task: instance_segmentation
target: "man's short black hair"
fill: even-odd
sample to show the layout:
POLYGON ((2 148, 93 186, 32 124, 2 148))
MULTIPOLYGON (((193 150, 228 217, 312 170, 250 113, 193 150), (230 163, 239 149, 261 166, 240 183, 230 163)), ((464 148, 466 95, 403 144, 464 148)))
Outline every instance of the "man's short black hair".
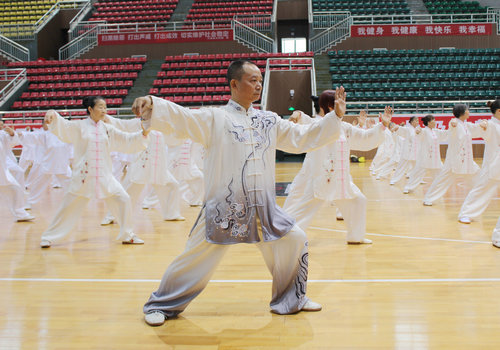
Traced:
POLYGON ((230 83, 232 79, 241 80, 242 76, 244 72, 243 70, 243 66, 247 63, 254 65, 256 65, 255 63, 249 60, 241 59, 239 60, 233 61, 229 66, 227 70, 227 74, 226 76, 228 85, 230 85, 230 83))

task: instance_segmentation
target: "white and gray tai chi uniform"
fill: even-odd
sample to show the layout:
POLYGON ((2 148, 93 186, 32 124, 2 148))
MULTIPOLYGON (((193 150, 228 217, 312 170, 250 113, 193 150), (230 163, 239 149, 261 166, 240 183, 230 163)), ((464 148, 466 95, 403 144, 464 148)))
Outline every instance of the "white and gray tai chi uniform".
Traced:
POLYGON ((244 243, 255 243, 260 250, 273 277, 271 308, 275 313, 286 314, 300 311, 307 301, 306 292, 308 265, 307 237, 291 217, 276 204, 275 191, 275 154, 276 148, 289 152, 300 153, 320 147, 336 139, 340 129, 340 121, 333 112, 317 123, 305 126, 297 125, 282 119, 275 113, 250 108, 246 110, 231 99, 226 106, 193 110, 187 109, 165 100, 153 97, 153 106, 151 124, 153 129, 168 133, 171 126, 174 130, 174 137, 189 138, 205 147, 204 169, 205 181, 205 199, 199 216, 191 232, 184 251, 168 266, 157 291, 153 292, 144 307, 144 313, 161 312, 168 317, 178 315, 204 289, 219 262, 231 244, 244 243))

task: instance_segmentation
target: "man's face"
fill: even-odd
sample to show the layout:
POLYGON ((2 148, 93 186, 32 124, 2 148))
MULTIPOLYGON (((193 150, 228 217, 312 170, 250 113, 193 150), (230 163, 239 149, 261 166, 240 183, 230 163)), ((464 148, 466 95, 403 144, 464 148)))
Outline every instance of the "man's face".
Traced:
POLYGON ((249 63, 244 63, 243 68, 244 72, 240 80, 233 79, 234 84, 231 84, 232 88, 232 92, 237 100, 242 102, 251 103, 257 101, 260 97, 262 90, 262 75, 258 67, 254 65, 249 63))

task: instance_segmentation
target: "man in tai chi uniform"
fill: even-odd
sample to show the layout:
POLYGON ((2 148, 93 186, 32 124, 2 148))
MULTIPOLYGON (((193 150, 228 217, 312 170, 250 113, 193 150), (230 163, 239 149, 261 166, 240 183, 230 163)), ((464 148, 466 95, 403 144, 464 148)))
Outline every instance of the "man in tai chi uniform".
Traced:
POLYGON ((340 118, 345 112, 345 93, 343 88, 337 89, 336 110, 328 114, 320 122, 309 125, 298 125, 282 119, 276 113, 254 109, 251 104, 259 99, 262 91, 262 76, 258 67, 250 61, 240 60, 229 65, 227 76, 231 91, 231 100, 224 106, 192 110, 162 99, 150 96, 140 97, 135 100, 133 110, 151 128, 179 138, 189 138, 205 147, 204 169, 205 175, 205 197, 201 211, 191 231, 184 252, 173 261, 166 271, 157 291, 153 292, 144 307, 145 320, 151 327, 163 324, 166 318, 176 317, 205 288, 222 257, 231 244, 244 243, 255 243, 260 250, 273 277, 271 311, 280 314, 289 314, 301 311, 320 311, 322 306, 306 298, 308 263, 307 236, 276 203, 275 192, 275 148, 289 152, 300 153, 309 151, 335 141, 340 131, 340 118))

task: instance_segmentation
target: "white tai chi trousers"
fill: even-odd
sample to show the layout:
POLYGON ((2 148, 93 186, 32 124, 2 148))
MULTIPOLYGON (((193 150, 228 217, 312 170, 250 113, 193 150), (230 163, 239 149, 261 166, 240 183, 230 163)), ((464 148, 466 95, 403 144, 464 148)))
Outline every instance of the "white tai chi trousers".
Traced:
POLYGON ((33 204, 39 202, 45 190, 51 185, 53 180, 53 176, 57 177, 57 178, 63 189, 65 189, 69 184, 71 178, 63 174, 54 174, 42 173, 40 172, 36 178, 32 179, 29 190, 28 203, 33 204))
POLYGON ((426 174, 429 172, 432 178, 436 176, 440 169, 429 169, 423 168, 419 166, 415 166, 409 174, 409 178, 404 188, 404 190, 410 191, 414 191, 422 182, 426 174))
MULTIPOLYGON (((351 183, 352 188, 355 196, 351 199, 335 199, 335 204, 342 214, 347 229, 346 242, 360 242, 365 238, 366 232, 366 216, 367 200, 365 196, 355 184, 351 183)), ((287 197, 283 209, 291 216, 296 218, 298 226, 303 230, 307 230, 314 216, 323 205, 325 201, 321 199, 315 198, 313 193, 306 193, 302 194, 298 193, 297 196, 287 197)))
POLYGON ((495 229, 493 231, 492 237, 492 241, 495 242, 495 241, 500 243, 500 216, 499 218, 496 225, 495 229))
MULTIPOLYGON (((160 203, 163 220, 173 220, 181 217, 180 210, 180 192, 178 183, 171 182, 164 185, 151 185, 154 189, 160 203)), ((134 206, 136 204, 146 184, 138 184, 133 182, 128 185, 127 192, 130 196, 131 200, 134 206)))
POLYGON ((412 170, 415 165, 416 161, 414 160, 410 160, 402 159, 398 164, 394 173, 390 181, 390 184, 395 184, 401 180, 405 175, 406 174, 412 170))
MULTIPOLYGON (((196 225, 192 230, 183 253, 174 259, 166 271, 157 291, 153 292, 143 308, 144 314, 160 311, 167 317, 172 317, 182 312, 195 297, 199 295, 209 282, 210 278, 224 255, 231 245, 213 244, 206 241, 205 236, 206 230, 204 208, 201 213, 196 225)), ((288 314, 300 311, 308 299, 306 295, 308 267, 308 245, 306 235, 296 224, 289 233, 277 240, 268 242, 260 242, 255 244, 260 250, 273 279, 272 286, 272 299, 269 305, 273 311, 280 314, 288 314)))
POLYGON ((481 171, 474 186, 465 199, 459 214, 458 218, 467 217, 473 219, 478 219, 488 206, 492 198, 497 194, 498 186, 500 185, 500 181, 496 180, 490 179, 488 173, 488 169, 481 171))
MULTIPOLYGON (((70 233, 86 206, 90 199, 86 197, 72 194, 68 192, 64 195, 60 207, 48 228, 42 235, 42 240, 46 240, 53 242, 61 239, 70 233)), ((124 241, 129 239, 133 236, 132 223, 132 211, 130 197, 123 189, 114 196, 104 198, 107 207, 117 220, 120 227, 120 232, 117 239, 124 241)))
POLYGON ((432 203, 436 201, 442 197, 447 191, 451 185, 455 182, 457 178, 462 177, 470 182, 473 178, 473 174, 457 174, 453 173, 449 167, 443 167, 436 177, 435 177, 424 198, 424 202, 432 203))
POLYGON ((24 189, 18 184, 12 184, 5 186, 0 186, 0 197, 3 202, 4 198, 8 207, 12 213, 16 220, 21 220, 29 216, 25 209, 25 204, 24 189))

